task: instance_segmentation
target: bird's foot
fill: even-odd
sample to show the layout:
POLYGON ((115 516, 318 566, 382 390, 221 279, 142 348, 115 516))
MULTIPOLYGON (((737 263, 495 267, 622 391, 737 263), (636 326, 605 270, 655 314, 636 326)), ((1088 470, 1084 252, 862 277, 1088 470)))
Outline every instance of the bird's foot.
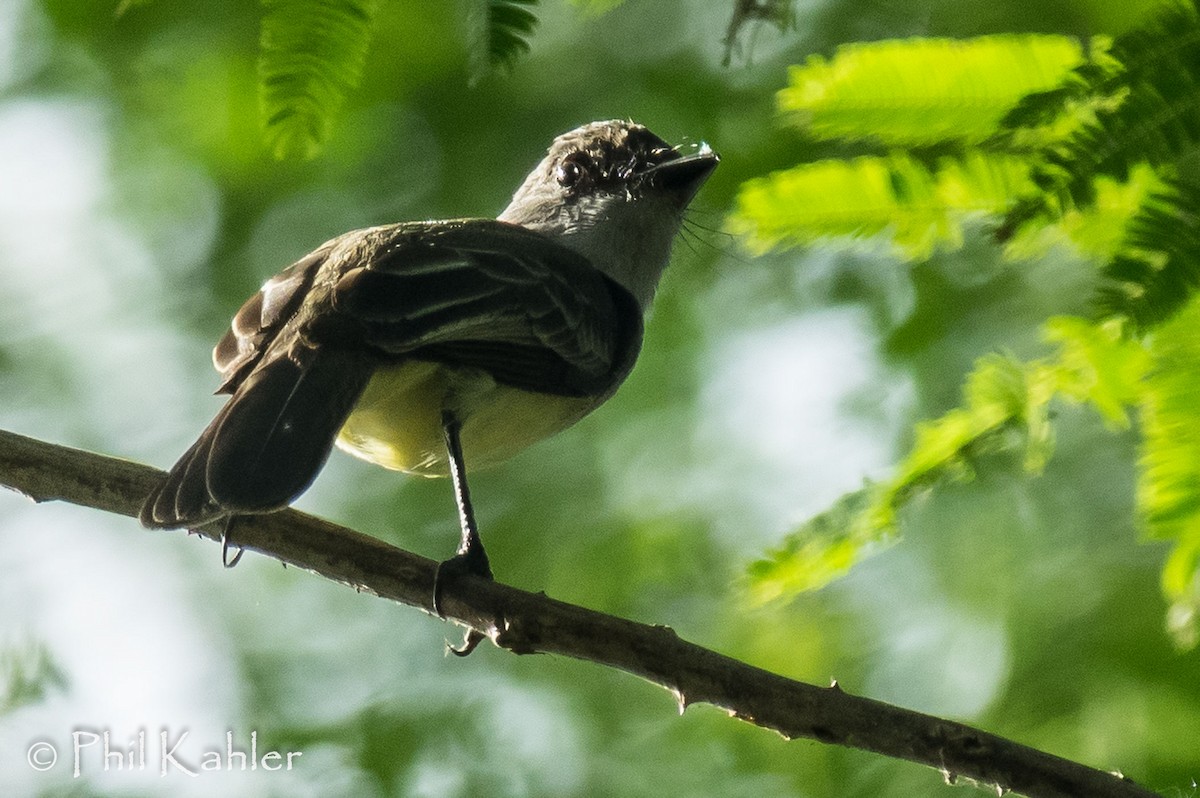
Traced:
MULTIPOLYGON (((481 545, 472 546, 450 558, 439 563, 434 577, 433 608, 439 617, 445 618, 442 605, 442 595, 445 585, 452 582, 465 575, 478 577, 490 581, 494 579, 486 553, 481 545)), ((468 629, 461 646, 455 647, 447 642, 447 652, 462 657, 469 655, 487 636, 474 629, 468 629)))

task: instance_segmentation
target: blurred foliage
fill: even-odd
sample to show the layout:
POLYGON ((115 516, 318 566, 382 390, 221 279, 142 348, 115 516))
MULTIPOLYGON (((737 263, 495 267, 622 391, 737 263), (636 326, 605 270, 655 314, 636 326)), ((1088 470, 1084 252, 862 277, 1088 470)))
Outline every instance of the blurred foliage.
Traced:
MULTIPOLYGON (((916 496, 945 482, 971 480, 981 460, 999 453, 1016 453, 1027 474, 1041 474, 1054 451, 1054 431, 1050 416, 1052 400, 1058 397, 1091 404, 1114 428, 1127 429, 1130 423, 1126 407, 1139 401, 1150 364, 1145 348, 1122 337, 1118 324, 1095 325, 1076 317, 1055 317, 1045 323, 1047 338, 1061 347, 1057 357, 1025 363, 1011 356, 984 355, 967 376, 963 404, 937 419, 917 423, 912 448, 891 479, 845 495, 831 509, 816 516, 787 538, 783 546, 749 567, 749 588, 757 601, 770 600, 825 586, 863 558, 894 542, 901 509, 916 496)), ((1171 588, 1172 597, 1184 598, 1184 591, 1171 588)), ((1164 539, 1183 536, 1157 534, 1164 539)), ((1183 481, 1183 492, 1193 495, 1183 481)))
MULTIPOLYGON (((0 426, 167 466, 217 411, 208 351, 246 295, 287 263, 344 230, 405 219, 495 214, 555 134, 592 119, 633 117, 672 142, 709 141, 724 161, 697 200, 657 299, 637 369, 610 403, 572 429, 471 480, 478 514, 497 574, 508 583, 651 623, 774 672, 955 718, 1185 796, 1200 773, 1200 650, 1178 651, 1161 623, 1167 589, 1178 642, 1194 625, 1194 536, 1189 505, 1189 299, 1145 324, 1099 313, 1105 292, 1130 293, 1104 272, 1121 255, 1138 260, 1132 282, 1166 295, 1187 278, 1149 286, 1153 266, 1176 256, 1135 241, 1134 216, 1152 206, 1167 214, 1194 177, 1186 157, 1095 169, 1076 196, 1070 180, 1040 207, 1056 146, 1121 106, 1124 35, 1153 26, 1161 0, 955 0, 696 3, 692 0, 296 4, 294 50, 279 52, 288 158, 263 131, 265 5, 234 0, 188 3, 94 0, 15 0, 0 10, 0 426), (1039 53, 1053 80, 1020 62, 1009 75, 979 75, 969 114, 937 94, 922 111, 916 73, 877 71, 838 92, 905 101, 893 114, 829 104, 845 134, 819 138, 773 98, 815 53, 831 71, 845 46, 867 70, 874 41, 968 50, 976 40, 1039 53), (785 209, 765 191, 760 209, 776 216, 769 251, 748 260, 718 231, 739 184, 814 164, 785 209), (492 62, 486 8, 512 9, 511 66, 492 62), (758 598, 791 598, 748 607, 736 577, 770 548, 799 554, 763 559, 758 598), (921 141, 951 117, 973 134, 921 141), (1034 215, 1006 230, 1007 213, 1026 206, 1034 215), (812 535, 780 539, 811 515, 812 535), (1136 519, 1160 542, 1138 545, 1136 519), (341 17, 306 34, 323 12, 341 17)), ((443 657, 445 624, 252 555, 227 573, 215 548, 184 536, 146 533, 131 521, 0 494, 0 639, 19 641, 8 689, 21 700, 0 718, 0 736, 17 755, 0 760, 5 795, 159 796, 638 796, 663 783, 673 794, 826 798, 960 795, 933 771, 837 747, 782 740, 699 705, 682 715, 666 692, 590 664, 482 650, 463 662, 443 657), (304 750, 296 772, 210 780, 28 767, 24 742, 110 726, 117 740, 161 723, 212 745, 257 728, 260 745, 304 750)), ((452 496, 446 481, 412 480, 335 454, 299 506, 432 557, 449 556, 458 539, 452 496)))
MULTIPOLYGON (((326 143, 346 94, 359 86, 376 25, 378 0, 262 0, 264 8, 259 63, 261 103, 268 144, 277 158, 312 159, 326 143)), ((521 55, 530 51, 529 39, 539 22, 534 10, 539 0, 478 0, 468 4, 467 25, 469 29, 472 81, 479 80, 496 67, 512 68, 521 55)))
POLYGON ((756 26, 762 23, 769 24, 784 33, 798 25, 795 9, 795 0, 734 0, 733 11, 724 40, 725 49, 722 65, 728 67, 736 54, 746 52, 743 42, 753 33, 756 26))
POLYGON ((1047 339, 1060 347, 1056 356, 1023 362, 1011 356, 984 355, 967 378, 963 405, 916 427, 911 450, 890 480, 851 494, 792 533, 784 545, 750 568, 751 590, 761 599, 820 587, 896 535, 901 510, 913 497, 946 480, 970 477, 975 460, 998 451, 1018 452, 1027 472, 1041 473, 1053 444, 1052 405, 1057 398, 1089 403, 1116 429, 1127 428, 1129 409, 1141 410, 1144 443, 1137 504, 1149 536, 1176 545, 1164 569, 1163 587, 1173 603, 1169 624, 1179 644, 1190 647, 1200 641, 1200 488, 1194 430, 1200 429, 1200 381, 1196 379, 1194 313, 1174 315, 1197 303, 1200 275, 1200 183, 1190 163, 1200 152, 1200 21, 1194 8, 1168 3, 1150 23, 1109 40, 1093 40, 1086 55, 1072 40, 1043 36, 988 37, 965 42, 914 39, 845 46, 829 61, 815 57, 793 71, 777 99, 782 121, 818 139, 863 140, 890 149, 886 156, 859 156, 809 163, 744 183, 728 227, 757 252, 839 236, 865 237, 886 232, 901 255, 914 259, 963 244, 962 226, 972 213, 1001 218, 997 238, 1044 239, 1052 224, 1098 259, 1102 277, 1092 317, 1053 317, 1042 324, 1047 339), (1082 220, 1100 214, 1104 223, 1082 220))
POLYGON ((1141 404, 1143 434, 1141 471, 1138 486, 1138 503, 1150 536, 1176 544, 1163 572, 1163 587, 1174 602, 1170 619, 1172 629, 1183 642, 1194 647, 1200 640, 1200 549, 1200 426, 1196 421, 1200 408, 1200 299, 1193 298, 1181 313, 1161 327, 1148 345, 1153 367, 1147 377, 1141 404))
POLYGON ((622 4, 625 0, 569 0, 573 5, 585 11, 596 14, 601 14, 611 10, 622 4))
POLYGON ((862 156, 851 159, 819 161, 746 182, 738 194, 738 208, 728 224, 730 232, 744 237, 751 250, 761 253, 781 245, 793 245, 840 236, 868 236, 886 232, 893 246, 904 256, 915 259, 929 256, 938 243, 962 243, 963 225, 972 214, 995 213, 1007 207, 1011 197, 1030 185, 1028 162, 1019 158, 972 151, 960 158, 940 158, 931 164, 908 153, 899 152, 886 156, 862 156))
POLYGON ((471 10, 482 13, 482 19, 474 22, 476 42, 471 46, 472 71, 474 80, 480 79, 497 66, 512 68, 519 57, 530 50, 529 39, 537 25, 537 18, 533 10, 539 0, 486 0, 473 6, 471 10))
POLYGON ((263 0, 264 11, 259 62, 261 102, 268 141, 277 158, 313 158, 328 138, 331 118, 340 108, 346 92, 358 87, 369 47, 377 2, 371 0, 263 0))
POLYGON ((23 706, 45 701, 51 692, 64 692, 67 688, 66 677, 43 644, 28 641, 18 642, 9 641, 0 648, 0 716, 13 712, 23 706))
POLYGON ((1116 256, 1105 266, 1103 274, 1107 281, 1098 300, 1100 312, 1110 315, 1125 317, 1145 331, 1169 319, 1183 308, 1200 287, 1200 219, 1195 212, 1200 206, 1200 184, 1181 179, 1168 182, 1163 190, 1147 197, 1136 215, 1130 220, 1125 238, 1118 248, 1116 256))
POLYGON ((966 41, 943 39, 888 41, 843 46, 832 61, 816 55, 789 70, 788 85, 777 94, 778 108, 786 121, 819 138, 866 138, 888 146, 907 147, 958 141, 976 145, 993 134, 998 122, 1023 96, 1055 87, 1069 70, 1079 65, 1083 56, 1077 40, 1060 36, 1009 36, 983 37, 966 41))

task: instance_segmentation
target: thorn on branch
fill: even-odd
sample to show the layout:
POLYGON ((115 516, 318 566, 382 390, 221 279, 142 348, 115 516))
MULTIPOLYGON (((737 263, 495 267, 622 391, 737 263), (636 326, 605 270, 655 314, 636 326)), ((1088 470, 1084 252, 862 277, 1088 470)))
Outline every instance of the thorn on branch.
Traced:
POLYGON ((683 715, 690 704, 689 700, 683 691, 677 687, 670 689, 675 698, 678 706, 678 711, 680 715, 683 715))

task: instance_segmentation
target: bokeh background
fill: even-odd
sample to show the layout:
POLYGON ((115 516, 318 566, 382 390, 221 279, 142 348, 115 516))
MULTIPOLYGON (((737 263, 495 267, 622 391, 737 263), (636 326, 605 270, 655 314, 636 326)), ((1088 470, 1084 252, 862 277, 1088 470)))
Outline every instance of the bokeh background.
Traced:
MULTIPOLYGON (((1067 253, 1021 263, 1002 259, 981 229, 959 251, 904 265, 884 245, 801 250, 753 258, 720 230, 741 181, 811 156, 814 145, 780 129, 773 108, 787 65, 845 42, 920 35, 971 36, 996 32, 1119 33, 1142 13, 1138 2, 799 0, 796 30, 750 27, 727 68, 722 44, 733 3, 630 0, 604 15, 552 1, 536 8, 541 24, 516 69, 471 83, 461 5, 385 2, 362 87, 349 96, 326 147, 313 161, 275 161, 262 141, 255 72, 261 6, 232 0, 117 6, 90 0, 0 0, 0 428, 167 467, 220 407, 208 352, 242 300, 274 272, 331 236, 356 227, 406 219, 496 214, 554 135, 594 118, 633 117, 670 141, 709 141, 724 161, 697 201, 654 308, 640 365, 612 402, 568 432, 471 481, 493 567, 504 581, 604 611, 674 627, 682 636, 767 669, 964 721, 1100 768, 1120 769, 1170 796, 1194 796, 1200 772, 1200 655, 1172 648, 1157 582, 1165 547, 1140 543, 1132 520, 1133 438, 1106 431, 1091 413, 1063 410, 1055 459, 1036 481, 1000 461, 911 508, 904 539, 822 590, 783 604, 751 606, 739 584, 748 563, 808 517, 896 462, 915 423, 953 407, 973 360, 991 350, 1036 354, 1035 324, 1050 313, 1079 311, 1091 271, 1067 253)), ((971 793, 920 767, 805 741, 789 742, 698 705, 680 717, 670 694, 634 679, 583 663, 482 649, 462 662, 442 654, 452 626, 251 554, 227 572, 215 545, 76 507, 32 504, 0 491, 0 794, 18 796, 629 796, 930 796, 971 793), (292 771, 158 776, 158 733, 165 728, 191 764, 233 732, 235 748, 303 752, 292 771), (111 747, 127 751, 140 730, 148 734, 146 771, 105 771, 98 744, 84 750, 79 778, 71 774, 71 732, 111 733, 111 747), (41 773, 26 756, 39 741, 57 746, 59 763, 41 773)), ((297 506, 434 558, 451 554, 458 535, 450 485, 383 472, 338 453, 297 506)))

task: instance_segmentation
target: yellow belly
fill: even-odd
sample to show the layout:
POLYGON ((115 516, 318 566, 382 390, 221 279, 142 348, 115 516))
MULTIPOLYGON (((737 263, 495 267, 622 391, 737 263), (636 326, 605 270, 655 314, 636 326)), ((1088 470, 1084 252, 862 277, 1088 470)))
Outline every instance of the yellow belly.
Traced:
POLYGON ((377 371, 339 434, 337 446, 351 454, 383 467, 428 476, 446 476, 448 468, 441 421, 443 409, 452 409, 462 423, 461 440, 468 469, 485 467, 505 460, 526 447, 573 424, 597 405, 595 398, 564 397, 530 392, 498 384, 484 372, 449 368, 427 361, 411 361, 377 371))

